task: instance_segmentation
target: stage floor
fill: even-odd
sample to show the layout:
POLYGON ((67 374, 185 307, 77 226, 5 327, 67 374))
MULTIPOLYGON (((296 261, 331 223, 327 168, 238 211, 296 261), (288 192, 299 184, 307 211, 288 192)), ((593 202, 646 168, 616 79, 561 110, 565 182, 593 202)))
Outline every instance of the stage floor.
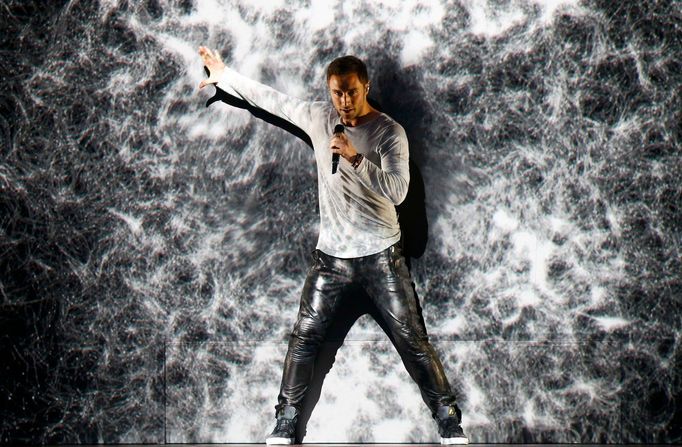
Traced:
MULTIPOLYGON (((498 447, 560 447, 567 446, 600 447, 615 445, 622 447, 642 447, 658 445, 675 446, 680 444, 576 444, 503 444, 499 443, 491 444, 483 444, 471 443, 470 446, 483 446, 488 445, 498 447)), ((393 447, 403 447, 420 446, 418 447, 440 446, 440 444, 410 444, 406 443, 402 444, 378 443, 359 444, 355 443, 340 444, 338 443, 305 443, 301 444, 294 444, 299 446, 314 447, 353 447, 370 446, 393 447)), ((219 447, 223 446, 228 447, 251 447, 259 445, 266 445, 263 443, 252 443, 248 444, 240 443, 238 444, 157 444, 160 445, 172 445, 192 447, 219 447)), ((80 444, 76 445, 58 445, 53 446, 47 445, 43 445, 40 447, 88 447, 89 445, 80 444)), ((114 444, 118 447, 136 447, 149 444, 114 444)), ((96 444, 95 446, 108 445, 106 444, 96 444)))

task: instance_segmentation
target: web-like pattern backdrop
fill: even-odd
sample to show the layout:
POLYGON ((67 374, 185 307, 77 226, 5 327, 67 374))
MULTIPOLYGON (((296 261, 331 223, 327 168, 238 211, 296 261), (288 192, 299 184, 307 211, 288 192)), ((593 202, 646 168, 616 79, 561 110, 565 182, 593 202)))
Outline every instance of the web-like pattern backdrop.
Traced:
MULTIPOLYGON (((224 103, 203 107, 213 90, 197 91, 204 73, 196 49, 203 44, 219 50, 228 64, 246 75, 302 99, 325 99, 324 69, 332 57, 352 53, 368 61, 374 102, 406 127, 424 195, 414 229, 429 236, 423 255, 412 261, 413 276, 431 338, 461 399, 465 429, 474 442, 681 442, 682 300, 681 231, 682 7, 678 1, 474 0, 448 1, 110 1, 30 2, 9 0, 0 4, 2 43, 0 105, 0 287, 2 338, 0 433, 2 442, 262 442, 271 425, 287 339, 317 233, 317 195, 312 153, 300 140, 224 103)), ((430 442, 438 439, 434 424, 392 346, 372 319, 361 317, 338 353, 307 427, 306 442, 430 442)))

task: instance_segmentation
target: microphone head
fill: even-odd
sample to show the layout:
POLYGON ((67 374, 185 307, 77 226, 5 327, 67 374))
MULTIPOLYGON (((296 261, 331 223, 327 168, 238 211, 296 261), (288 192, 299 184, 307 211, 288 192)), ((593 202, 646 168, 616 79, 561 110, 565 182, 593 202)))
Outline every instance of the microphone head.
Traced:
POLYGON ((334 129, 333 133, 335 134, 340 133, 344 133, 345 127, 341 124, 337 124, 334 128, 334 129))

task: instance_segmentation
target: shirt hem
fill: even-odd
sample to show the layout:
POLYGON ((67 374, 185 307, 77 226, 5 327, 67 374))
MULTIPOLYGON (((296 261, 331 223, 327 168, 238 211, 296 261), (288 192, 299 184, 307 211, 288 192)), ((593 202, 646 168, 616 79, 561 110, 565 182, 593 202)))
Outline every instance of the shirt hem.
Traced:
POLYGON ((373 255, 381 252, 392 246, 400 241, 401 236, 399 234, 396 238, 392 238, 388 240, 384 247, 382 243, 382 248, 377 249, 373 249, 367 252, 350 252, 346 251, 344 252, 334 253, 333 250, 329 250, 324 247, 322 247, 318 244, 315 248, 321 251, 325 254, 336 258, 345 259, 352 259, 364 257, 373 255))

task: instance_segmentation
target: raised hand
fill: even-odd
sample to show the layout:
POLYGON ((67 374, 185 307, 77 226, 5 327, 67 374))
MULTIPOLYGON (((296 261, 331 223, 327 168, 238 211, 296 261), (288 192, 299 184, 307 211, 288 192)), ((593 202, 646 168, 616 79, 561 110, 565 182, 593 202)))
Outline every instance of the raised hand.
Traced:
POLYGON ((200 45, 199 49, 199 53, 202 58, 202 60, 209 72, 209 77, 201 82, 199 85, 200 89, 209 84, 214 84, 218 82, 225 68, 225 65, 217 51, 212 51, 208 48, 200 45))

